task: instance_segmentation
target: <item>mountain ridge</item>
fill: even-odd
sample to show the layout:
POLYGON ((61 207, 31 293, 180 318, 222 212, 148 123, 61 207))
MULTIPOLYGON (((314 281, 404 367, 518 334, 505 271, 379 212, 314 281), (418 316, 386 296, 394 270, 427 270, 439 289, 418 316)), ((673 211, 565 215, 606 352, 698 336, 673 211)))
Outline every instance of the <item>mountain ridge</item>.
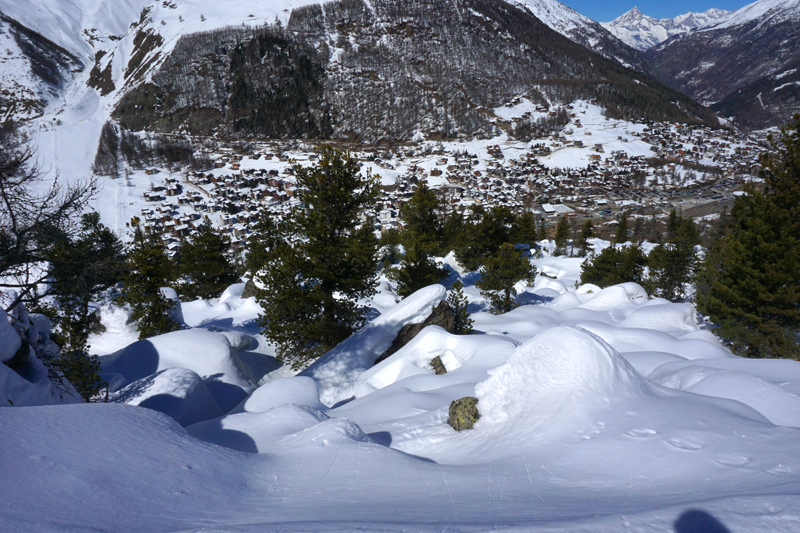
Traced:
POLYGON ((630 10, 612 21, 598 23, 616 37, 635 49, 645 51, 675 35, 680 35, 708 25, 713 24, 730 13, 724 10, 713 8, 701 13, 689 12, 673 18, 657 19, 644 14, 635 6, 630 10))

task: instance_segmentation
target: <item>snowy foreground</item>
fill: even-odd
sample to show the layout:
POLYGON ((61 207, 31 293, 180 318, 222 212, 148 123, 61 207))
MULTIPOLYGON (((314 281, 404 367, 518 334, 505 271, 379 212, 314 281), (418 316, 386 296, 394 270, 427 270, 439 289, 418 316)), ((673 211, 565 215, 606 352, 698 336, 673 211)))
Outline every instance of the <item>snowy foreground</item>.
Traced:
MULTIPOLYGON (((428 287, 397 304, 387 281, 374 301, 376 319, 298 376, 279 368, 254 321, 259 310, 254 300, 240 298, 242 286, 233 286, 219 300, 183 303, 183 317, 190 329, 135 343, 122 310, 105 309, 106 333, 92 340, 113 389, 112 402, 0 408, 0 531, 356 531, 387 532, 446 531, 727 532, 800 531, 800 455, 800 363, 780 360, 746 360, 732 356, 699 321, 692 306, 651 299, 635 284, 574 289, 580 259, 548 258, 533 261, 545 275, 518 297, 527 304, 503 316, 491 316, 473 284, 475 273, 463 276, 478 335, 454 336, 435 326, 423 330, 411 343, 375 367, 370 362, 390 345, 401 325, 422 321, 447 292, 440 286, 428 287), (447 425, 447 409, 453 398, 477 396, 481 418, 473 430, 457 433, 447 425), (438 355, 449 373, 435 376, 429 361, 438 355)), ((0 385, 11 383, 8 375, 0 375, 0 385)))

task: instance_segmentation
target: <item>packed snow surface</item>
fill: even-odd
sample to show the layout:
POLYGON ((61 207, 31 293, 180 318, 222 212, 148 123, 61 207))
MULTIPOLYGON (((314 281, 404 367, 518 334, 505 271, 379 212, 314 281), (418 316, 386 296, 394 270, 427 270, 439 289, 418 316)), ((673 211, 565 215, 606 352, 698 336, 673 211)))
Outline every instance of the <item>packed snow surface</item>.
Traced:
MULTIPOLYGON (((800 429, 800 362, 736 358, 707 330, 690 305, 648 298, 643 288, 631 283, 601 289, 592 285, 576 286, 582 259, 545 256, 531 261, 548 276, 518 287, 520 307, 504 315, 492 315, 474 285, 476 273, 462 273, 476 335, 452 335, 436 325, 423 329, 412 341, 377 365, 373 365, 405 324, 422 322, 447 294, 444 286, 430 286, 397 303, 392 283, 383 278, 368 325, 298 375, 278 366, 257 327, 258 304, 251 298, 241 299, 242 284, 229 288, 219 300, 182 302, 186 330, 136 342, 99 359, 114 391, 108 404, 48 405, 0 408, 0 531, 423 531, 571 531, 594 532, 796 531, 800 518, 800 458, 795 451, 800 429), (472 429, 456 433, 447 423, 449 403, 466 395, 477 398, 480 418, 472 429), (430 362, 438 356, 447 372, 437 376, 430 362)), ((115 346, 131 333, 119 326, 97 337, 97 346, 115 346)), ((18 394, 26 379, 1 364, 17 381, 0 380, 0 394, 18 394)), ((110 324, 123 322, 125 311, 104 308, 103 315, 110 324)), ((51 403, 34 382, 27 383, 41 403, 51 403)))

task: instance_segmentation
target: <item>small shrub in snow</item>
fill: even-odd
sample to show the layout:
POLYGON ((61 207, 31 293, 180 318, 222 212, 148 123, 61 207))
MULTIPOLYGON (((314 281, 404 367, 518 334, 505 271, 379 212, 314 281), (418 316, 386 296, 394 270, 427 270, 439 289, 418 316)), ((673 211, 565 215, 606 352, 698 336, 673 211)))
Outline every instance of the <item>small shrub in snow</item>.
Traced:
POLYGON ((473 330, 472 326, 474 322, 467 309, 468 303, 467 299, 463 292, 463 284, 459 279, 453 283, 447 299, 448 304, 452 310, 454 315, 454 323, 452 333, 462 335, 472 334, 473 330))

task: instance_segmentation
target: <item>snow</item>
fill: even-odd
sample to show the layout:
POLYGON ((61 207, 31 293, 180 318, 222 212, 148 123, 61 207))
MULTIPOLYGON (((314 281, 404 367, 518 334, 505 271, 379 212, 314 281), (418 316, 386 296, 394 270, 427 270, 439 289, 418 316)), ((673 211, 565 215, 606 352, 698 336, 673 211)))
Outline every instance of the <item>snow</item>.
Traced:
POLYGON ((605 28, 627 44, 637 49, 644 51, 666 40, 670 37, 693 31, 698 28, 717 23, 731 12, 713 8, 701 13, 690 12, 670 19, 657 19, 645 15, 635 6, 631 10, 610 22, 599 23, 605 28))
MULTIPOLYGON (((690 305, 649 298, 635 283, 601 289, 592 285, 576 286, 582 259, 548 256, 552 243, 541 242, 546 256, 532 260, 547 276, 520 290, 524 305, 504 315, 490 315, 470 273, 453 271, 463 280, 477 334, 459 337, 432 325, 380 364, 372 365, 403 325, 422 321, 447 294, 443 286, 429 286, 397 304, 391 282, 383 278, 375 307, 382 314, 297 377, 277 368, 255 322, 259 309, 253 298, 241 299, 242 283, 228 288, 219 299, 182 302, 187 329, 138 342, 101 359, 105 376, 117 375, 110 403, 0 408, 0 529, 12 531, 173 531, 196 530, 255 531, 536 531, 641 532, 682 531, 687 522, 737 531, 795 531, 800 505, 796 444, 800 425, 800 363, 786 360, 756 360, 734 357, 705 327, 690 305), (481 417, 472 430, 456 432, 446 423, 450 401, 465 396, 476 396, 481 417), (439 356, 448 373, 437 376, 429 362, 439 356)), ((126 311, 108 304, 103 309, 104 322, 119 326, 95 337, 95 348, 123 342, 126 311)), ((0 365, 0 399, 29 381, 4 365, 0 365)))
POLYGON ((9 322, 9 318, 4 309, 0 308, 0 363, 4 363, 12 358, 21 346, 21 340, 9 322))
POLYGON ((183 426, 190 425, 211 418, 222 416, 223 412, 217 404, 200 376, 190 370, 179 368, 168 368, 137 381, 112 394, 109 401, 150 408, 167 414, 183 426))
POLYGON ((398 304, 395 308, 372 321, 367 326, 323 356, 303 371, 300 375, 311 377, 317 382, 322 403, 331 406, 352 396, 357 378, 360 374, 374 363, 375 359, 388 349, 399 331, 405 325, 423 322, 435 306, 446 297, 446 289, 440 285, 434 285, 419 290, 398 304))
POLYGON ((727 15, 718 21, 703 27, 702 30, 714 30, 739 26, 749 23, 756 20, 765 19, 773 17, 800 19, 800 7, 796 0, 758 0, 739 9, 727 15))
POLYGON ((190 370, 202 378, 218 405, 226 412, 241 401, 246 394, 252 392, 261 376, 257 376, 254 371, 239 358, 238 353, 225 335, 202 329, 172 332, 136 342, 115 353, 100 357, 102 370, 101 375, 110 385, 111 391, 115 392, 124 387, 165 369, 178 368, 190 370))

